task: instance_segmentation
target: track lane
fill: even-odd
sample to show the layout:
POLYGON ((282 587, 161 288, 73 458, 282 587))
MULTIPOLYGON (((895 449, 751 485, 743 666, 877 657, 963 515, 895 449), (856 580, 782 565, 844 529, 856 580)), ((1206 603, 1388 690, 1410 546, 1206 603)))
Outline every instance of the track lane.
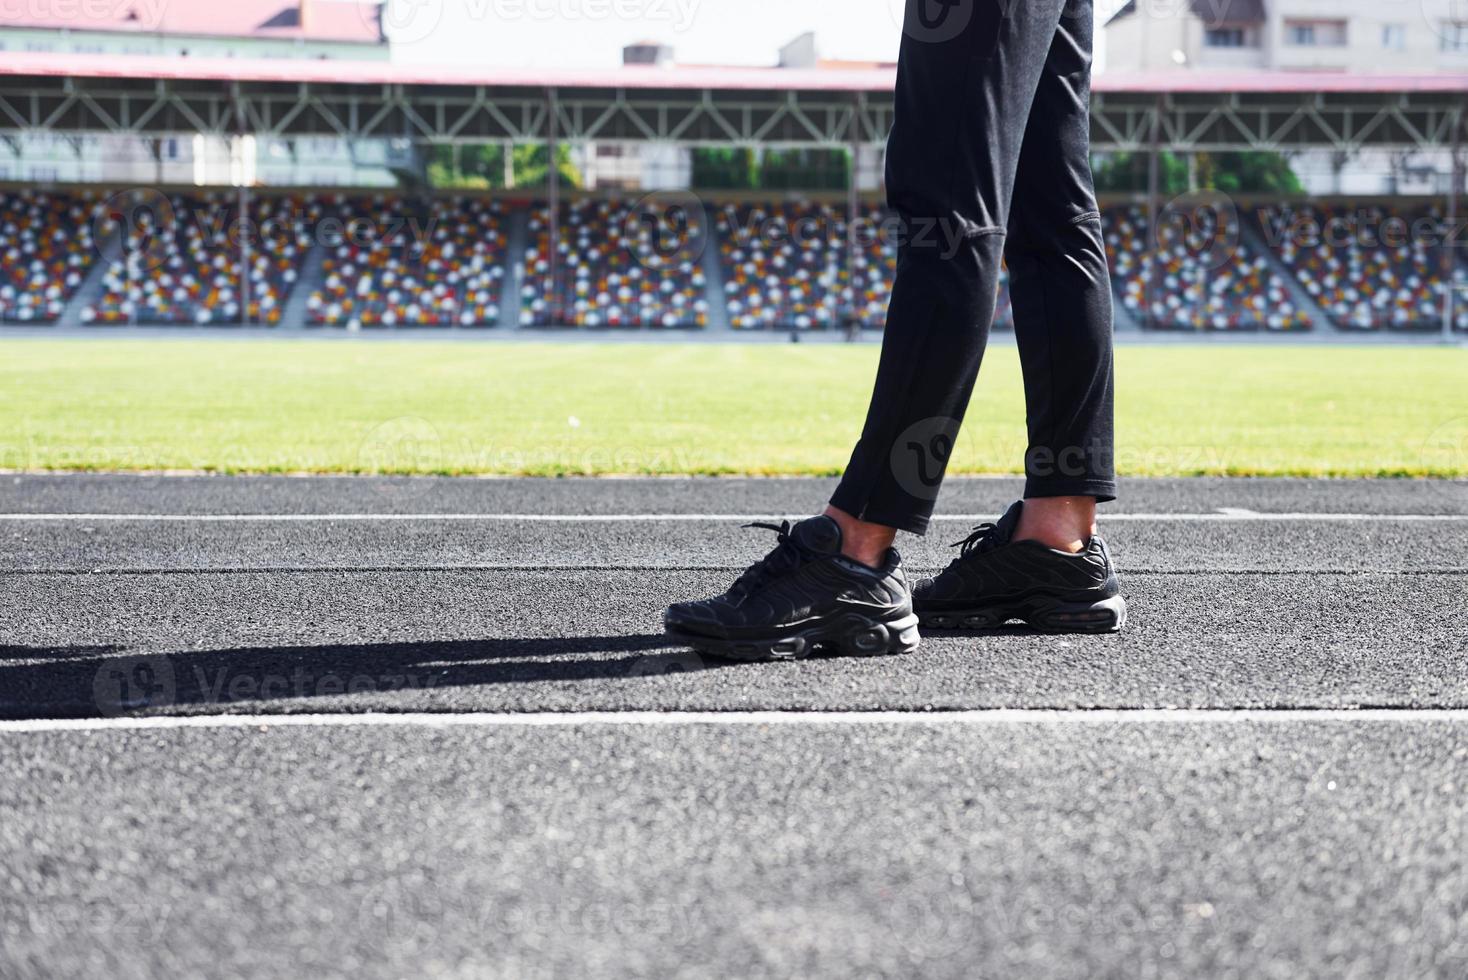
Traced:
POLYGON ((424 730, 396 729, 55 733, 0 737, 6 819, 1 824, 0 972, 7 976, 394 977, 406 976, 681 976, 716 971, 737 976, 1053 976, 1169 976, 1460 977, 1468 966, 1468 806, 1461 791, 1468 727, 1453 723, 1314 724, 1294 721, 1229 725, 799 726, 424 730))
POLYGON ((821 659, 790 665, 733 665, 694 656, 661 636, 657 610, 676 596, 716 590, 728 581, 726 572, 558 571, 49 576, 26 576, 0 614, 0 712, 8 717, 98 714, 142 657, 162 657, 149 668, 173 676, 171 692, 150 702, 151 711, 214 711, 911 710, 1004 707, 1468 707, 1468 635, 1462 626, 1468 575, 1291 574, 1131 574, 1127 586, 1132 618, 1127 631, 1115 637, 1051 637, 1019 629, 972 637, 929 636, 915 656, 873 660, 821 659))

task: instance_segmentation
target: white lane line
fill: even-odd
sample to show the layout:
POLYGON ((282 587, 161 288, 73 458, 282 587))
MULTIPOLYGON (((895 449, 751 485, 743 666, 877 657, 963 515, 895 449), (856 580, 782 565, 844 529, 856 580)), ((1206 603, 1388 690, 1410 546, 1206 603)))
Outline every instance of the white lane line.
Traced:
MULTIPOLYGON (((803 519, 811 515, 719 514, 589 514, 437 513, 413 514, 369 513, 277 514, 174 514, 2 513, 0 521, 21 522, 147 522, 216 523, 327 522, 521 522, 572 523, 742 522, 803 519)), ((1245 522, 1249 521, 1422 522, 1466 522, 1468 514, 1400 514, 1261 512, 1227 509, 1214 513, 1133 513, 1103 514, 1102 522, 1245 522)), ((993 520, 993 513, 935 515, 933 521, 978 522, 993 520)))
POLYGON ((33 719, 0 721, 0 734, 197 729, 339 728, 529 728, 595 726, 624 727, 832 725, 836 726, 1033 725, 1074 725, 1327 722, 1468 723, 1468 709, 1193 709, 1075 710, 1003 709, 942 712, 670 711, 503 713, 375 713, 157 716, 86 719, 33 719))

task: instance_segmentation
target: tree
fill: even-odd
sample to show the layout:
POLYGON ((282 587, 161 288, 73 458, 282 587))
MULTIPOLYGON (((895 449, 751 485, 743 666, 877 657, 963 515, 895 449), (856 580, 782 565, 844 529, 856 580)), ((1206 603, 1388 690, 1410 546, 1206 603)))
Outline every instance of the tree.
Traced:
POLYGON ((754 189, 759 186, 759 173, 754 151, 749 148, 695 148, 691 155, 692 186, 697 189, 720 190, 743 190, 754 189))
MULTIPOLYGON (((1199 152, 1193 155, 1196 190, 1215 190, 1225 193, 1264 193, 1297 194, 1304 191, 1286 156, 1268 150, 1218 153, 1199 152)), ((1148 154, 1125 152, 1108 155, 1094 166, 1096 189, 1100 192, 1144 192, 1148 190, 1148 154)), ((1158 189, 1160 194, 1170 197, 1190 191, 1188 158, 1165 149, 1158 157, 1158 189)))
MULTIPOLYGON (((505 170, 505 146, 498 143, 486 144, 438 145, 431 147, 428 168, 430 182, 434 187, 478 189, 506 189, 505 170)), ((517 144, 511 147, 510 158, 515 187, 539 187, 547 183, 549 154, 545 144, 517 144)), ((562 182, 569 187, 578 187, 582 184, 581 176, 572 164, 570 146, 562 144, 558 148, 557 156, 562 182)))
POLYGON ((1259 151, 1201 154, 1199 168, 1201 182, 1204 166, 1203 159, 1207 160, 1213 171, 1206 186, 1226 193, 1255 192, 1286 194, 1302 194, 1304 188, 1285 157, 1277 152, 1259 151))

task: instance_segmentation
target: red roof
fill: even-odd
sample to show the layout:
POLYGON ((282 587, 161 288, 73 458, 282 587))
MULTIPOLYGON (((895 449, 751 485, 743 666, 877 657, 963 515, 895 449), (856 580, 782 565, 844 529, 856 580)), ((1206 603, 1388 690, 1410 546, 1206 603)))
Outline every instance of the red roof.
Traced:
POLYGON ((123 0, 107 3, 22 3, 0 4, 0 27, 52 30, 87 31, 373 43, 382 43, 377 4, 355 0, 123 0))
MULTIPOLYGON (((397 64, 385 61, 175 57, 23 52, 6 52, 0 63, 0 76, 33 76, 351 84, 450 85, 543 88, 549 86, 564 88, 719 90, 785 90, 880 93, 892 91, 896 71, 889 68, 840 70, 720 67, 693 68, 630 66, 608 69, 536 69, 397 64)), ((1226 93, 1235 92, 1432 93, 1468 93, 1468 72, 1405 74, 1165 70, 1149 72, 1117 72, 1098 75, 1093 86, 1098 93, 1226 93)))

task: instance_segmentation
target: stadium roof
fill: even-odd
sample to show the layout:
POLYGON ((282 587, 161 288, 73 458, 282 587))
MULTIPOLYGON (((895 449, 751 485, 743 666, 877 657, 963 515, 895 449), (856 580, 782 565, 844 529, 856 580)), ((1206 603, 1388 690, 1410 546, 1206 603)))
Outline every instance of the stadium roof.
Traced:
MULTIPOLYGON (((427 65, 338 60, 210 58, 32 52, 8 52, 0 62, 0 76, 20 76, 358 85, 450 86, 522 88, 795 91, 891 93, 896 73, 892 68, 817 69, 627 66, 609 69, 537 69, 427 65)), ((1092 87, 1099 93, 1468 93, 1468 72, 1395 73, 1327 72, 1196 71, 1171 69, 1158 71, 1104 73, 1097 76, 1092 87)))
POLYGON ((378 4, 346 0, 207 0, 187 4, 165 0, 123 0, 119 2, 27 3, 0 4, 0 28, 299 40, 382 44, 378 4))
MULTIPOLYGON (((341 60, 113 56, 19 52, 0 58, 0 131, 101 132, 134 135, 247 132, 265 138, 323 137, 443 143, 568 141, 657 142, 704 146, 879 146, 888 138, 895 110, 892 68, 809 69, 629 66, 605 70, 462 67, 341 60)), ((1348 154, 1367 147, 1429 151, 1460 143, 1468 126, 1468 72, 1405 74, 1165 71, 1109 74, 1096 78, 1091 108, 1092 142, 1097 149, 1140 150, 1159 144, 1185 151, 1328 149, 1348 154)))

